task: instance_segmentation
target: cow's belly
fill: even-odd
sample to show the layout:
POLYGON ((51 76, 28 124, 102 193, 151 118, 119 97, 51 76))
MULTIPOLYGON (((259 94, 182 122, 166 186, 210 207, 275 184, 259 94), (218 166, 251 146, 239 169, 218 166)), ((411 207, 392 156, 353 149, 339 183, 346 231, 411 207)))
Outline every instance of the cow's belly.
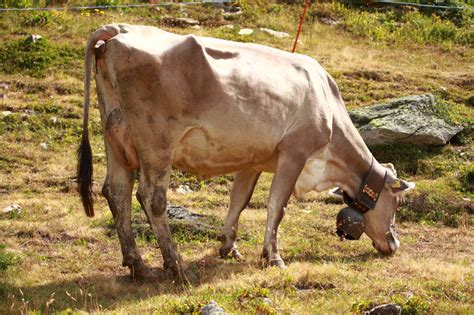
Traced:
POLYGON ((200 127, 192 127, 185 131, 174 149, 173 164, 176 168, 204 177, 219 175, 233 172, 254 166, 264 164, 273 158, 277 143, 262 141, 262 138, 247 136, 234 136, 215 135, 207 129, 200 127))

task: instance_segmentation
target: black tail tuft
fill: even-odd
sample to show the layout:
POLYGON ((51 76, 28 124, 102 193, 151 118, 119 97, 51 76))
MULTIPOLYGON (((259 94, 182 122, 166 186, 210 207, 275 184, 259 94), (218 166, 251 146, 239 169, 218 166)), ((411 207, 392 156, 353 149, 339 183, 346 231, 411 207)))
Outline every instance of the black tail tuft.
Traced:
POLYGON ((93 174, 92 153, 88 135, 87 131, 83 133, 81 144, 77 152, 78 156, 77 178, 78 180, 78 190, 81 196, 81 197, 85 212, 88 217, 94 217, 93 202, 92 175, 93 174))

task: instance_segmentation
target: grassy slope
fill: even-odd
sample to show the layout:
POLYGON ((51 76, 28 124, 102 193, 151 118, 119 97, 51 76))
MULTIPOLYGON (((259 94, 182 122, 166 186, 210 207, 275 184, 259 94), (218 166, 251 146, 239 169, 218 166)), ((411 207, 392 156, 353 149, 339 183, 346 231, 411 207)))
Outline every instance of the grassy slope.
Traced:
MULTIPOLYGON (((153 10, 85 14, 53 13, 44 26, 30 15, 6 14, 1 17, 0 35, 5 42, 34 33, 47 37, 55 49, 67 43, 70 57, 65 65, 57 55, 43 78, 36 78, 20 73, 0 75, 0 81, 10 84, 8 98, 0 105, 1 111, 10 110, 14 114, 0 120, 0 209, 17 202, 24 208, 22 213, 12 217, 0 216, 0 242, 7 246, 0 250, 0 260, 11 266, 0 274, 0 313, 11 312, 65 310, 136 312, 190 312, 212 299, 232 313, 262 312, 307 313, 348 312, 363 309, 373 303, 396 301, 412 312, 472 312, 474 288, 472 261, 474 235, 470 222, 472 218, 462 206, 462 198, 473 195, 462 191, 458 178, 471 160, 472 142, 435 150, 422 149, 421 154, 415 155, 412 146, 403 150, 382 148, 377 151, 379 156, 394 163, 405 177, 417 182, 430 201, 420 208, 456 205, 461 215, 455 218, 456 229, 426 220, 424 224, 405 222, 399 225, 402 247, 393 258, 380 258, 365 237, 361 242, 339 242, 333 234, 335 216, 340 206, 329 201, 324 194, 311 194, 299 201, 292 199, 280 230, 280 246, 289 270, 263 269, 258 258, 263 238, 267 192, 271 177, 267 174, 260 181, 250 206, 242 215, 240 248, 247 259, 243 262, 217 259, 218 241, 201 237, 179 238, 181 252, 200 280, 191 287, 182 288, 159 272, 157 280, 146 283, 135 283, 126 278, 127 270, 121 267, 121 256, 117 238, 110 228, 111 216, 102 197, 97 198, 97 217, 89 221, 83 214, 74 188, 75 154, 82 114, 82 66, 80 52, 88 35, 99 25, 114 21, 156 25, 158 13, 153 10), (263 303, 261 297, 270 297, 271 305, 263 303), (46 141, 49 149, 39 147, 46 141), (24 112, 33 109, 34 116, 24 112)), ((417 44, 395 46, 352 36, 341 28, 328 26, 309 20, 303 30, 299 52, 315 57, 337 79, 348 107, 355 107, 401 95, 432 92, 452 102, 458 120, 472 123, 472 111, 462 103, 472 92, 473 49, 455 45, 434 45, 427 47, 417 44)), ((184 196, 171 191, 168 199, 196 212, 215 216, 220 223, 226 215, 228 182, 203 184, 201 189, 184 196)), ((240 26, 267 27, 294 33, 299 8, 273 6, 263 12, 249 7, 245 17, 235 23, 240 26)), ((288 50, 292 39, 276 39, 259 32, 247 38, 237 35, 237 30, 206 28, 199 30, 182 29, 173 31, 257 42, 288 50)), ((93 146, 97 192, 104 177, 104 160, 98 111, 95 106, 92 111, 93 146)), ((141 237, 139 241, 145 260, 155 268, 161 268, 161 258, 158 248, 141 237)), ((195 18, 215 14, 217 10, 196 8, 187 11, 195 18)), ((409 212, 418 199, 410 199, 403 213, 409 212)), ((177 9, 168 14, 179 14, 177 9)), ((59 50, 48 50, 56 55, 59 50)))

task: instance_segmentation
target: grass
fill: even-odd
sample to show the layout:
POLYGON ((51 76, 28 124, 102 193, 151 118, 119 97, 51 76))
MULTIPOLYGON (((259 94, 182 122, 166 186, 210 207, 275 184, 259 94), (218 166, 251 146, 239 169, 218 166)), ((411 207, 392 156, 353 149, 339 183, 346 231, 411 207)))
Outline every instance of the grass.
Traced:
MULTIPOLYGON (((473 196, 472 132, 468 129, 451 144, 438 148, 404 145, 377 146, 371 149, 380 161, 394 163, 401 178, 417 182, 417 188, 400 209, 398 225, 402 246, 395 256, 388 258, 379 257, 365 236, 360 242, 339 242, 334 234, 335 217, 341 206, 322 193, 311 193, 301 200, 292 199, 280 229, 280 249, 289 269, 263 268, 259 256, 263 240, 270 175, 266 174, 260 179, 248 208, 242 215, 238 245, 246 261, 222 260, 217 255, 219 243, 216 239, 227 211, 232 175, 204 181, 177 171, 173 172, 169 201, 207 217, 202 223, 212 227, 204 232, 176 223, 173 230, 182 255, 199 280, 190 287, 180 287, 161 270, 162 257, 135 199, 133 225, 144 260, 154 268, 157 278, 147 282, 135 282, 127 277, 128 271, 121 267, 121 254, 111 215, 103 197, 96 196, 97 215, 91 221, 84 216, 75 187, 75 151, 80 137, 82 114, 82 52, 87 36, 102 23, 123 22, 160 26, 161 17, 183 15, 178 6, 167 6, 158 11, 149 9, 36 13, 3 13, 0 20, 1 54, 0 82, 9 84, 8 96, 0 104, 0 112, 9 111, 9 115, 0 114, 0 210, 14 203, 21 205, 23 211, 17 215, 0 214, 0 313, 72 313, 76 312, 133 313, 193 313, 213 299, 229 313, 359 313, 375 305, 392 302, 399 303, 406 314, 439 313, 472 313, 474 309, 473 249, 471 245, 474 240, 472 204, 473 196), (42 35, 37 47, 25 45, 26 37, 31 34, 42 35), (182 185, 190 186, 192 192, 184 195, 175 191, 182 185)), ((460 124, 472 125, 472 108, 467 105, 474 94, 472 68, 474 54, 469 37, 459 38, 472 22, 469 17, 456 21, 410 11, 406 14, 389 10, 355 10, 332 4, 312 4, 297 51, 315 57, 338 82, 347 106, 353 108, 379 102, 395 97, 428 92, 436 94, 450 110, 439 112, 460 124), (453 31, 444 37, 428 31, 444 25, 453 31), (319 22, 322 16, 340 21, 338 25, 329 26, 319 22), (373 26, 376 33, 362 31, 366 22, 373 26), (422 21, 418 28, 406 26, 417 19, 422 21), (401 31, 391 28, 394 23, 402 23, 401 31)), ((264 27, 295 34, 301 7, 248 0, 242 3, 244 14, 231 21, 236 28, 205 27, 199 30, 163 28, 176 32, 255 42, 287 50, 292 47, 292 37, 277 39, 257 30, 248 37, 238 35, 238 29, 264 27)), ((95 174, 95 192, 99 191, 105 175, 105 160, 98 109, 93 95, 91 118, 95 174)), ((220 9, 206 5, 185 7, 184 13, 197 20, 221 15, 220 9)))

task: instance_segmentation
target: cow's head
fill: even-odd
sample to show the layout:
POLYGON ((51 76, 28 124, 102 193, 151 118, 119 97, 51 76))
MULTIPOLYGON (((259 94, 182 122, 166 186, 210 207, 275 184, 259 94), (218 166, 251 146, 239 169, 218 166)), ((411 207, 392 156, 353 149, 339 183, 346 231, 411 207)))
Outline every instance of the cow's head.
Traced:
POLYGON ((374 246, 378 252, 385 254, 393 254, 398 248, 400 244, 395 229, 395 214, 403 195, 415 187, 414 183, 398 179, 394 176, 392 172, 388 171, 384 187, 381 192, 379 199, 374 209, 367 211, 364 215, 366 225, 365 232, 372 241, 374 246))
POLYGON ((349 207, 342 209, 337 218, 338 233, 341 237, 352 239, 358 239, 364 231, 372 241, 374 246, 380 253, 387 254, 393 254, 398 248, 400 243, 397 238, 395 230, 395 214, 403 194, 414 188, 416 184, 398 179, 390 168, 383 167, 374 160, 374 162, 357 195, 352 197, 344 192, 344 201, 349 207))

